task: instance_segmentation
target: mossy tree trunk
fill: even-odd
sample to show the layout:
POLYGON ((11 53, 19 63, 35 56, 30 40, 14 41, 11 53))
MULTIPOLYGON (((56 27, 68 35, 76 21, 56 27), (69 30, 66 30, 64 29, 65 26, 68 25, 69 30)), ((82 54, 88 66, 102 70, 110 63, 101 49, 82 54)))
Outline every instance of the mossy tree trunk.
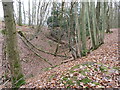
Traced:
POLYGON ((104 2, 100 4, 102 5, 101 8, 101 13, 102 23, 102 27, 100 40, 101 43, 104 43, 104 36, 106 25, 105 23, 106 19, 106 3, 104 2))
POLYGON ((96 49, 98 45, 97 30, 96 29, 96 19, 95 6, 95 2, 93 2, 91 3, 92 9, 92 14, 93 18, 92 16, 93 27, 93 31, 94 35, 95 45, 94 49, 96 49))
POLYGON ((76 43, 76 53, 78 58, 81 57, 81 41, 80 28, 80 24, 78 18, 79 20, 78 13, 78 4, 80 4, 76 2, 75 5, 75 25, 76 23, 75 27, 76 33, 75 37, 76 43))
POLYGON ((86 8, 86 14, 88 26, 88 30, 90 35, 91 43, 91 48, 94 47, 95 47, 94 40, 92 33, 91 26, 90 28, 91 23, 90 25, 90 20, 89 7, 89 3, 88 1, 85 5, 87 6, 85 6, 86 8))
POLYGON ((98 46, 101 45, 100 38, 101 25, 100 22, 101 24, 100 17, 100 13, 101 9, 100 11, 101 7, 100 9, 101 2, 97 2, 96 11, 96 23, 97 35, 98 46))
POLYGON ((74 2, 71 2, 70 13, 70 27, 69 25, 70 30, 69 43, 71 53, 74 59, 78 58, 77 57, 76 50, 74 47, 75 37, 74 38, 75 34, 74 25, 73 27, 74 23, 74 18, 73 14, 74 2))
POLYGON ((89 2, 87 3, 86 4, 87 11, 86 12, 87 16, 88 28, 89 32, 92 45, 90 46, 92 46, 91 49, 94 49, 95 47, 95 42, 93 29, 92 18, 91 19, 92 16, 91 11, 92 13, 91 9, 92 7, 89 2))
POLYGON ((12 83, 12 87, 17 88, 21 86, 21 85, 25 83, 24 77, 22 71, 20 63, 20 59, 17 45, 17 35, 15 23, 13 9, 13 4, 12 0, 10 1, 12 2, 4 2, 4 0, 3 0, 2 4, 3 4, 4 15, 6 30, 6 41, 7 47, 6 45, 7 49, 7 59, 10 65, 11 77, 12 83))
POLYGON ((81 17, 81 35, 82 45, 82 49, 81 47, 82 51, 81 54, 82 56, 86 56, 86 48, 87 50, 86 45, 86 11, 85 2, 82 2, 81 6, 82 4, 80 19, 81 17))

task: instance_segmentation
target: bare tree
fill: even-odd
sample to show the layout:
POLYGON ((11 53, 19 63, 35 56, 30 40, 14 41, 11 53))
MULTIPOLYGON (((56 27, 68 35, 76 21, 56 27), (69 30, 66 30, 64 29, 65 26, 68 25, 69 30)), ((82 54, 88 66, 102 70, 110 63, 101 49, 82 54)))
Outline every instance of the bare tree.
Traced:
POLYGON ((29 27, 31 24, 31 14, 30 10, 31 12, 30 5, 30 0, 28 2, 28 16, 29 20, 28 18, 29 22, 28 20, 29 27))
POLYGON ((21 0, 19 0, 18 4, 19 2, 19 12, 18 25, 21 26, 22 24, 22 18, 21 5, 21 0))
POLYGON ((3 0, 2 4, 3 4, 4 15, 6 30, 6 36, 7 52, 7 59, 10 65, 11 77, 12 83, 12 87, 16 88, 17 86, 17 88, 21 86, 21 85, 25 83, 24 78, 21 67, 20 63, 20 59, 18 50, 17 41, 17 35, 15 22, 14 17, 13 4, 12 0, 9 0, 12 2, 4 2, 4 0, 3 0))

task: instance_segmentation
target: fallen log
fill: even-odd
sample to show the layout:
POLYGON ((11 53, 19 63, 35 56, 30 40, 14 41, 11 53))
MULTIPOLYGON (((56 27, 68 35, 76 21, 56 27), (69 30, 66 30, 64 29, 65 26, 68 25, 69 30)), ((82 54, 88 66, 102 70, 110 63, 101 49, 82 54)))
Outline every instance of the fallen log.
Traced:
POLYGON ((33 51, 33 47, 32 49, 28 44, 21 36, 20 34, 20 37, 23 42, 29 49, 30 50, 37 56, 39 57, 52 66, 53 66, 49 61, 41 56, 34 50, 33 51))
POLYGON ((57 53, 57 55, 53 53, 48 52, 40 49, 36 47, 28 40, 27 39, 21 31, 18 31, 18 34, 22 37, 23 37, 25 41, 35 49, 41 52, 55 56, 68 58, 72 58, 71 57, 62 55, 58 55, 57 53))

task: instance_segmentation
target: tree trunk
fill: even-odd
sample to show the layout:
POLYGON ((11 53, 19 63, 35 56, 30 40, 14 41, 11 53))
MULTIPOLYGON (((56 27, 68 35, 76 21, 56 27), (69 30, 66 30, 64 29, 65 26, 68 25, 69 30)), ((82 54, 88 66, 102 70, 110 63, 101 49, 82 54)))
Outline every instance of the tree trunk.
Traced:
POLYGON ((37 25, 39 25, 39 19, 40 7, 41 1, 39 0, 39 2, 37 10, 37 25))
POLYGON ((109 12, 110 8, 108 4, 107 2, 107 6, 106 17, 106 23, 107 27, 106 25, 107 29, 106 27, 106 33, 110 33, 110 21, 109 23, 110 15, 110 10, 109 12))
POLYGON ((101 12, 100 7, 101 3, 99 2, 97 2, 96 13, 96 23, 97 35, 98 46, 101 45, 100 38, 101 25, 100 24, 101 20, 100 22, 100 10, 101 12))
POLYGON ((26 15, 24 3, 23 4, 23 8, 24 20, 24 26, 26 23, 26 15))
POLYGON ((29 20, 28 18, 29 22, 28 20, 29 27, 31 24, 31 19, 30 8, 30 0, 28 2, 28 14, 29 20))
POLYGON ((69 44, 71 53, 74 59, 78 58, 77 57, 76 50, 74 47, 75 38, 75 34, 74 25, 73 27, 74 22, 72 21, 74 21, 73 16, 73 10, 74 2, 71 2, 70 13, 70 31, 69 44))
POLYGON ((105 2, 101 4, 103 5, 102 8, 102 12, 101 10, 102 14, 101 12, 102 20, 102 25, 101 38, 101 43, 104 43, 104 36, 105 30, 106 24, 105 26, 106 16, 106 3, 105 2))
POLYGON ((21 6, 21 0, 19 0, 19 14, 18 25, 21 26, 22 26, 22 19, 21 6))
POLYGON ((95 48, 93 49, 96 49, 98 45, 97 33, 96 26, 96 19, 95 6, 95 2, 93 2, 91 3, 92 7, 92 13, 93 19, 92 17, 93 26, 93 30, 95 43, 95 48))
POLYGON ((20 63, 20 59, 17 45, 17 35, 15 23, 13 9, 13 4, 12 0, 10 1, 12 2, 4 2, 3 0, 2 4, 3 4, 4 15, 6 30, 6 36, 7 52, 7 59, 10 65, 11 74, 12 86, 13 88, 17 88, 21 86, 21 85, 25 83, 24 78, 21 67, 20 63))
POLYGON ((86 14, 88 26, 88 30, 90 35, 91 43, 91 47, 89 48, 95 47, 94 40, 93 36, 92 38, 92 33, 90 25, 90 21, 89 8, 89 2, 87 2, 86 5, 86 14))
POLYGON ((81 33, 82 47, 82 56, 86 56, 86 11, 85 2, 82 2, 81 15, 80 14, 81 22, 81 33))
POLYGON ((76 30, 76 36, 75 34, 76 39, 75 37, 76 43, 76 51, 77 57, 81 57, 81 41, 80 28, 80 24, 78 18, 79 20, 78 13, 78 8, 77 10, 78 6, 78 3, 74 3, 76 4, 75 7, 75 20, 76 28, 75 26, 76 30))

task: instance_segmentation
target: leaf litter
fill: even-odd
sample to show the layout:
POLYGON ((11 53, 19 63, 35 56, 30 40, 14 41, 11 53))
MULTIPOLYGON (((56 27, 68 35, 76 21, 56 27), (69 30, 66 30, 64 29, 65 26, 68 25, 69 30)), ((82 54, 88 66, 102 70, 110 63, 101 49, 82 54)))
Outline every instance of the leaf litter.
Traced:
POLYGON ((120 87, 119 83, 120 79, 120 75, 119 71, 120 69, 118 57, 119 57, 118 50, 118 41, 116 40, 119 38, 115 36, 118 34, 118 30, 116 29, 114 29, 113 33, 109 34, 106 34, 105 39, 105 43, 96 50, 92 52, 87 56, 67 63, 65 63, 59 66, 49 70, 45 72, 40 75, 27 80, 27 84, 21 87, 33 88, 35 87, 42 88, 80 88, 118 88, 120 87), (112 38, 109 38, 110 37, 112 38))

